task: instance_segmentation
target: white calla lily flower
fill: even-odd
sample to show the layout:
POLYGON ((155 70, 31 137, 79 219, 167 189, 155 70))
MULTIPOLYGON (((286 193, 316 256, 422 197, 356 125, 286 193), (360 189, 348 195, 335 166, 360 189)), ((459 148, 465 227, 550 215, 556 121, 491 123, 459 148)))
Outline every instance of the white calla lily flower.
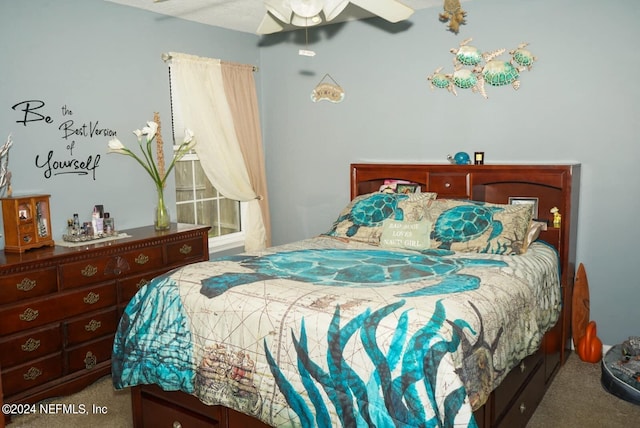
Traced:
POLYGON ((125 147, 117 138, 114 138, 108 141, 108 153, 128 154, 125 147))
MULTIPOLYGON (((163 171, 164 161, 160 162, 160 168, 159 168, 152 149, 151 142, 155 139, 158 132, 158 123, 149 120, 146 127, 133 131, 137 138, 143 156, 141 158, 132 151, 128 149, 115 137, 108 141, 108 149, 107 153, 112 153, 128 155, 137 161, 151 177, 159 190, 165 186, 166 179, 174 167, 176 162, 180 159, 195 145, 194 134, 190 129, 185 129, 185 135, 184 142, 180 145, 166 171, 163 171), (142 144, 142 137, 146 134, 146 144, 142 144)), ((162 148, 157 149, 162 151, 162 148)), ((155 156, 158 157, 158 152, 155 156)))

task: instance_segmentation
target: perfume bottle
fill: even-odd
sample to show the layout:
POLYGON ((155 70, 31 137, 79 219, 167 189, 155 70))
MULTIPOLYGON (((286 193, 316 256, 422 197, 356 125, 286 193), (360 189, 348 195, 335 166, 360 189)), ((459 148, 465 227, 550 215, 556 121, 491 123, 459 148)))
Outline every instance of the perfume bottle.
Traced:
POLYGON ((110 213, 106 212, 105 211, 103 220, 104 226, 104 233, 109 235, 114 233, 115 232, 114 219, 110 217, 110 213))
POLYGON ((76 213, 74 213, 73 216, 73 225, 74 235, 76 234, 80 234, 80 228, 81 230, 79 219, 79 215, 76 213))

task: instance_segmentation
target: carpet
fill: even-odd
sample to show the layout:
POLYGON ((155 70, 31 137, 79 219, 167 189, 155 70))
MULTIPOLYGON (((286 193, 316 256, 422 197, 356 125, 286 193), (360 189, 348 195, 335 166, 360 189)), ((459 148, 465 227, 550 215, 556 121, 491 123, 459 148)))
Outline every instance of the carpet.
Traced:
MULTIPOLYGON (((569 358, 554 380, 543 400, 525 428, 625 428, 637 425, 640 420, 640 407, 619 399, 605 391, 600 384, 600 365, 582 362, 574 352, 569 358)), ((15 417, 8 428, 64 428, 72 426, 77 427, 108 428, 125 428, 132 427, 129 391, 115 391, 108 375, 78 393, 64 398, 47 400, 41 404, 49 404, 77 405, 83 404, 88 414, 65 414, 61 411, 56 414, 37 414, 15 417), (106 410, 106 414, 92 414, 93 406, 106 410)))

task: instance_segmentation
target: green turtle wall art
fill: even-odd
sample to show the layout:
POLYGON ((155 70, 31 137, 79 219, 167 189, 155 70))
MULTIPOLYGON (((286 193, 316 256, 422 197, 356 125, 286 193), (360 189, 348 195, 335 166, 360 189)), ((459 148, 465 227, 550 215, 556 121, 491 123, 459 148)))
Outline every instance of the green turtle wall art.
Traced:
POLYGON ((438 68, 426 78, 430 83, 431 89, 447 89, 450 93, 457 95, 457 89, 471 89, 472 93, 477 93, 488 99, 486 87, 512 86, 515 90, 519 89, 521 73, 531 70, 534 63, 537 59, 527 48, 528 43, 521 43, 514 49, 508 51, 504 48, 485 52, 474 46, 470 45, 472 38, 467 38, 460 43, 458 47, 451 48, 450 52, 454 55, 453 62, 454 70, 450 73, 443 71, 443 67, 438 68), (506 59, 499 58, 507 52, 510 58, 506 59))

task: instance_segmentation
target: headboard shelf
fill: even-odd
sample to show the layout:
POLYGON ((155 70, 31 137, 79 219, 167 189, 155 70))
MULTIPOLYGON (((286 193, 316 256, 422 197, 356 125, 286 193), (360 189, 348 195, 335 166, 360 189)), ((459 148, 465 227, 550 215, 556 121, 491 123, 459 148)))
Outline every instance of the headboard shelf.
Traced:
MULTIPOLYGON (((377 191, 386 179, 405 180, 420 184, 422 192, 437 192, 438 198, 465 199, 505 204, 510 203, 510 198, 529 198, 537 200, 538 218, 548 222, 548 230, 541 233, 541 238, 555 247, 559 253, 562 276, 563 294, 565 304, 564 317, 569 316, 574 281, 580 172, 580 164, 529 164, 471 165, 399 163, 355 163, 351 166, 351 198, 367 193, 377 191), (556 206, 562 217, 560 228, 553 227, 553 214, 549 211, 556 206)), ((570 324, 565 319, 562 336, 566 347, 570 346, 567 328, 570 324)))

